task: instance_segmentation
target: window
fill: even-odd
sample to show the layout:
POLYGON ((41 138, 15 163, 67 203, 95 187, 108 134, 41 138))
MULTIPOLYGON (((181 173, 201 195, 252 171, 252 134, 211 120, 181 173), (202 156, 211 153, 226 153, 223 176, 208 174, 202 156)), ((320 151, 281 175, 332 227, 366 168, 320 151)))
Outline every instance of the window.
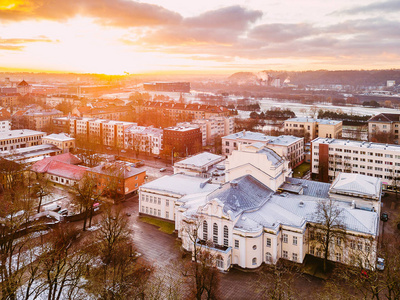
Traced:
POLYGON ((366 242, 365 245, 365 251, 368 252, 370 251, 370 246, 369 242, 366 242))
POLYGON ((224 267, 224 262, 222 257, 220 256, 218 256, 216 260, 217 269, 218 268, 219 268, 223 269, 224 267))
POLYGON ((292 259, 293 261, 297 261, 297 253, 292 253, 292 259))
POLYGON ((323 256, 322 255, 321 248, 317 248, 316 256, 319 257, 323 256))
POLYGON ((227 146, 229 146, 229 141, 226 141, 225 144, 227 146))
POLYGON ((228 228, 225 224, 224 229, 224 246, 228 247, 228 243, 229 245, 228 241, 229 233, 228 228))
POLYGON ((235 249, 238 249, 239 247, 239 240, 235 240, 235 249))
POLYGON ((267 252, 266 255, 266 261, 267 263, 271 263, 272 261, 272 257, 271 253, 267 252))
POLYGON ((166 206, 169 206, 169 200, 167 198, 166 202, 166 206))
POLYGON ((257 265, 257 258, 253 258, 252 261, 252 265, 257 265))
POLYGON ((359 241, 358 244, 358 250, 361 250, 361 252, 363 248, 362 244, 363 243, 359 241))
POLYGON ((271 247, 271 239, 269 238, 267 238, 266 246, 269 247, 271 247))
POLYGON ((169 216, 169 212, 166 212, 166 217, 168 220, 169 216))
POLYGON ((336 253, 336 261, 339 262, 341 261, 341 253, 336 253))
POLYGON ((315 251, 315 247, 313 246, 311 246, 310 249, 310 254, 313 255, 314 255, 315 251))
POLYGON ((342 238, 338 237, 336 239, 336 244, 337 246, 341 246, 341 239, 342 238))
POLYGON ((204 220, 203 223, 203 240, 207 241, 208 239, 208 225, 207 221, 204 220))
POLYGON ((158 205, 162 204, 161 203, 161 198, 158 198, 158 205))
POLYGON ((294 236, 293 239, 293 245, 297 245, 297 237, 294 236))
POLYGON ((257 248, 256 244, 255 246, 254 244, 252 248, 254 249, 252 250, 254 250, 258 249, 257 248))
POLYGON ((213 225, 213 242, 216 244, 218 244, 218 226, 215 222, 213 225))
POLYGON ((284 249, 283 254, 283 258, 288 259, 288 251, 285 251, 284 249))
POLYGON ((288 235, 287 234, 283 234, 283 243, 288 243, 288 235))

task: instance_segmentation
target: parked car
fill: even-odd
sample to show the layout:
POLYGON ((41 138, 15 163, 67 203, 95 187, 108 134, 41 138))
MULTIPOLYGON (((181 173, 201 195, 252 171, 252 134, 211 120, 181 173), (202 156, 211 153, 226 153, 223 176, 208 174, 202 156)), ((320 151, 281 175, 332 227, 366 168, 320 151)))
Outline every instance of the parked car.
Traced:
POLYGON ((382 212, 381 214, 381 218, 380 218, 383 222, 387 222, 388 220, 388 213, 386 212, 382 212))
POLYGON ((53 211, 55 212, 60 210, 61 208, 62 207, 58 204, 54 203, 52 204, 51 204, 44 206, 43 207, 45 211, 53 211))
POLYGON ((68 209, 65 208, 60 210, 59 209, 58 214, 59 214, 63 216, 67 216, 68 214, 68 209))
POLYGON ((378 256, 377 261, 377 263, 376 268, 381 271, 383 271, 385 267, 385 260, 383 258, 379 258, 378 256))
POLYGON ((160 171, 161 172, 165 172, 166 170, 166 168, 160 168, 159 172, 160 171))
POLYGON ((159 156, 154 156, 155 159, 161 159, 161 157, 159 156))

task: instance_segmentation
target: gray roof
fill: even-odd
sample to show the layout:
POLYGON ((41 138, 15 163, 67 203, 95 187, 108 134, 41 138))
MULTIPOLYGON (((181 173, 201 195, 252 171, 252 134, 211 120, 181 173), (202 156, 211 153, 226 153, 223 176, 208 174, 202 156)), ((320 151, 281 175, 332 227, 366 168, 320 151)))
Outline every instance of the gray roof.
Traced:
POLYGON ((303 117, 297 117, 295 118, 291 118, 284 121, 287 122, 301 122, 306 123, 304 122, 312 123, 316 122, 320 124, 329 125, 336 125, 342 122, 342 121, 326 119, 318 119, 303 117))
POLYGON ((357 195, 370 198, 379 199, 381 191, 381 182, 380 178, 373 177, 359 174, 345 173, 340 173, 336 178, 332 184, 330 191, 332 193, 350 195, 357 195))
POLYGON ((284 159, 273 150, 268 148, 264 148, 256 152, 258 153, 265 154, 267 157, 268 161, 269 161, 273 164, 271 165, 277 166, 281 165, 284 161, 284 159))
POLYGON ((381 150, 396 151, 400 151, 400 145, 393 144, 389 144, 377 143, 361 141, 349 140, 338 139, 328 138, 320 138, 320 137, 315 139, 311 142, 315 145, 320 144, 329 144, 333 146, 337 145, 358 148, 360 149, 356 149, 354 150, 374 149, 381 150))
POLYGON ((214 154, 207 152, 203 152, 201 153, 175 163, 175 165, 191 165, 197 167, 202 167, 211 163, 213 163, 211 164, 217 163, 224 159, 224 156, 222 156, 214 154))
POLYGON ((286 177, 285 182, 280 188, 281 189, 286 190, 290 192, 290 186, 294 185, 297 186, 301 186, 303 189, 303 195, 308 195, 308 196, 324 198, 328 198, 329 194, 329 190, 331 185, 328 183, 314 181, 297 178, 290 177, 286 177), (284 184, 288 184, 287 186, 284 184))
POLYGON ((273 193, 271 189, 250 175, 245 175, 225 184, 220 188, 207 196, 207 200, 211 200, 215 198, 219 199, 224 205, 224 212, 228 214, 230 210, 235 217, 244 211, 256 209, 266 202, 273 193))
POLYGON ((169 176, 164 176, 153 181, 147 183, 141 186, 140 189, 150 189, 168 193, 176 194, 182 196, 190 194, 196 194, 200 193, 211 192, 219 188, 220 185, 208 183, 209 179, 207 179, 180 174, 176 174, 169 176))

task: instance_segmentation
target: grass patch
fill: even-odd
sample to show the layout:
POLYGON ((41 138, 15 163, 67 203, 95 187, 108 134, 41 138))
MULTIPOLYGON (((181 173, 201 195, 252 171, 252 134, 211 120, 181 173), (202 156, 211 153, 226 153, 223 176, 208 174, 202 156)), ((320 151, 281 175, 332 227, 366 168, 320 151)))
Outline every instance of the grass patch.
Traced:
POLYGON ((305 162, 295 168, 294 170, 293 168, 293 177, 300 178, 302 178, 306 172, 308 172, 310 169, 310 163, 307 163, 305 162))
POLYGON ((172 234, 174 232, 175 228, 175 224, 158 219, 156 219, 154 218, 141 216, 140 218, 139 216, 139 220, 143 222, 157 226, 159 230, 163 232, 168 234, 172 234))

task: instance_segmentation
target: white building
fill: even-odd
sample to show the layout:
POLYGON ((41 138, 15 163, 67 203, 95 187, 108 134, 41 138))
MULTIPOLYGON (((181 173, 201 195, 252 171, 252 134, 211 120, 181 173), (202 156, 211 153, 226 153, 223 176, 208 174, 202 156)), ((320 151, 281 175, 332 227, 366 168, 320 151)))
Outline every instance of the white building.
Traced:
POLYGON ((138 150, 150 154, 154 154, 158 155, 162 152, 163 136, 163 130, 158 128, 131 125, 125 129, 124 134, 124 140, 125 146, 123 147, 127 149, 138 150))
POLYGON ((160 178, 142 185, 139 189, 139 213, 150 215, 165 219, 171 221, 175 221, 175 215, 176 211, 175 209, 176 201, 186 195, 191 194, 199 194, 203 193, 207 194, 219 188, 221 186, 217 184, 210 184, 208 179, 198 177, 194 177, 181 174, 175 174, 171 176, 164 176, 160 178))
POLYGON ((226 160, 226 165, 225 167, 226 171, 225 180, 230 181, 248 174, 251 175, 274 191, 276 191, 284 182, 286 177, 290 177, 292 172, 290 170, 288 161, 271 149, 266 147, 263 143, 258 142, 250 145, 239 145, 239 150, 234 150, 230 156, 226 160))
MULTIPOLYGON (((394 189, 393 184, 393 178, 398 177, 400 173, 400 146, 392 144, 382 144, 378 143, 322 138, 317 138, 311 142, 311 171, 313 175, 321 180, 326 182, 334 180, 339 173, 344 172, 371 176, 382 179, 383 189, 394 189)), ((400 182, 397 182, 398 187, 400 182)))
POLYGON ((42 138, 42 143, 45 144, 51 144, 56 146, 61 149, 63 153, 69 152, 73 150, 75 147, 75 138, 73 138, 69 136, 64 133, 61 133, 57 134, 51 134, 42 138))
POLYGON ((283 135, 276 137, 272 136, 268 136, 262 133, 253 132, 247 131, 242 131, 226 136, 222 137, 222 153, 227 156, 231 154, 233 151, 238 149, 239 144, 252 144, 256 142, 260 142, 269 148, 273 149, 276 152, 288 160, 291 168, 293 168, 302 163, 304 159, 304 138, 297 137, 288 135, 283 135))
POLYGON ((225 167, 224 165, 225 157, 207 152, 203 152, 175 163, 173 167, 174 171, 174 174, 181 173, 191 176, 195 176, 205 178, 209 178, 213 176, 213 174, 216 176, 222 176, 224 172, 225 167))
POLYGON ((0 151, 12 150, 20 148, 28 147, 32 146, 41 145, 42 143, 42 139, 45 134, 44 132, 37 131, 26 129, 20 130, 12 130, 4 132, 0 132, 0 151))

